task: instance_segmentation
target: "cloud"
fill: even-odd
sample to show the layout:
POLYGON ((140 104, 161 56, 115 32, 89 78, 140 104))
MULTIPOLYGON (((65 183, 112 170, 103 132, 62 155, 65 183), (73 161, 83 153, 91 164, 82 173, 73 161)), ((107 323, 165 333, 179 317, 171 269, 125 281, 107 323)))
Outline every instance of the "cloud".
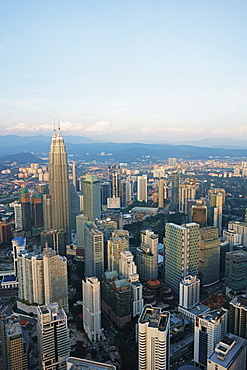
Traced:
POLYGON ((205 133, 205 129, 201 128, 186 128, 188 127, 183 128, 179 128, 173 127, 175 128, 167 127, 162 128, 160 127, 153 127, 147 126, 142 128, 142 132, 144 135, 155 134, 167 133, 174 134, 184 134, 197 135, 205 133))
POLYGON ((247 125, 245 126, 235 126, 228 128, 219 128, 211 129, 210 131, 212 135, 221 137, 228 136, 232 137, 233 136, 243 136, 247 134, 247 125))
POLYGON ((115 131, 117 130, 115 126, 112 124, 106 121, 98 121, 85 128, 85 131, 89 133, 94 133, 101 134, 115 131))

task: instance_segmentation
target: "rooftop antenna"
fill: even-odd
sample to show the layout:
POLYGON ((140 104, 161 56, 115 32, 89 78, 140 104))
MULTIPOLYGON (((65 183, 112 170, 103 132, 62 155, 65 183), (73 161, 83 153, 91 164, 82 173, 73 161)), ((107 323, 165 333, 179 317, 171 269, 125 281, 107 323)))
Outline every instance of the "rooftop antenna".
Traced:
POLYGON ((58 115, 58 130, 60 130, 60 117, 58 115))
POLYGON ((55 124, 55 118, 54 121, 54 133, 56 131, 55 124))

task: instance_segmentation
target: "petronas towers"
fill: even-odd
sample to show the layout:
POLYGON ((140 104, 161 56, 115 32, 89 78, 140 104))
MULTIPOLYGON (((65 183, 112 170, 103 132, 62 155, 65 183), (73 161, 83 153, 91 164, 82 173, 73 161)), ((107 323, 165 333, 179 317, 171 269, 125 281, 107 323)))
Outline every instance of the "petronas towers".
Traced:
POLYGON ((51 143, 49 157, 49 188, 51 200, 51 225, 52 229, 57 230, 64 229, 66 232, 66 240, 68 244, 71 238, 70 225, 70 213, 69 190, 69 183, 68 168, 66 148, 64 144, 63 138, 61 134, 60 128, 59 126, 57 132, 54 128, 54 132, 51 143))

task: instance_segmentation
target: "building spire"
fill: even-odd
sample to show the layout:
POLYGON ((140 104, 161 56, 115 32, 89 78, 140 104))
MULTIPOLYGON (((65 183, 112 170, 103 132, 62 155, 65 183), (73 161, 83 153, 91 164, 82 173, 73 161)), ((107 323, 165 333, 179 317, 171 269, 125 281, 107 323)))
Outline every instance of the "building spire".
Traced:
POLYGON ((63 136, 61 135, 60 126, 60 118, 58 115, 58 137, 59 137, 63 136))

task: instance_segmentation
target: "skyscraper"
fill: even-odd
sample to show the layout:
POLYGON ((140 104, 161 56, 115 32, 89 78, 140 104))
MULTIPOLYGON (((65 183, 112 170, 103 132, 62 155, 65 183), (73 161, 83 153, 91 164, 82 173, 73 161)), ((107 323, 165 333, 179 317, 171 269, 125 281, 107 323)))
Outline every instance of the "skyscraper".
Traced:
POLYGON ((146 281, 152 278, 158 278, 158 235, 153 232, 154 231, 149 230, 141 231, 141 243, 140 247, 137 247, 136 252, 137 263, 138 269, 139 274, 142 281, 146 281))
POLYGON ((99 231, 96 225, 91 221, 85 223, 84 235, 85 241, 85 277, 89 277, 94 276, 101 280, 102 280, 102 276, 104 271, 104 238, 103 233, 99 231))
POLYGON ((199 244, 199 225, 195 223, 189 223, 181 226, 173 223, 167 223, 165 230, 166 230, 165 237, 166 237, 165 244, 165 281, 168 286, 173 289, 174 292, 179 293, 179 285, 181 281, 185 276, 190 275, 194 276, 198 274, 198 266, 199 244))
POLYGON ((119 267, 120 253, 124 251, 129 250, 129 242, 128 238, 116 236, 112 236, 108 241, 107 244, 107 248, 108 266, 108 270, 111 271, 115 270, 119 270, 119 267))
POLYGON ((212 226, 210 227, 200 228, 199 232, 200 236, 199 249, 199 272, 198 270, 199 277, 203 286, 208 286, 214 284, 219 281, 220 277, 220 239, 218 236, 218 229, 212 226))
POLYGON ((26 333, 22 329, 20 324, 20 320, 18 315, 13 315, 9 317, 3 318, 0 322, 0 334, 2 345, 3 367, 4 370, 16 370, 14 369, 28 370, 28 338, 26 333))
POLYGON ((247 339, 247 298, 243 296, 239 296, 241 297, 236 297, 230 302, 229 309, 229 331, 234 334, 246 339, 247 339))
POLYGON ((67 366, 66 361, 70 354, 70 345, 69 330, 67 324, 67 316, 63 309, 59 309, 57 303, 53 303, 48 305, 38 306, 37 310, 38 320, 38 341, 40 361, 40 369, 45 370, 57 369, 62 370, 66 370, 67 366))
POLYGON ((37 228, 41 228, 44 226, 43 217, 43 205, 42 198, 40 193, 37 193, 33 195, 31 199, 32 201, 32 223, 34 228, 39 229, 37 228))
POLYGON ((139 320, 138 327, 138 332, 139 366, 139 370, 169 370, 170 344, 170 313, 162 310, 161 308, 154 307, 150 305, 146 305, 143 309, 139 320))
POLYGON ((89 339, 93 342, 100 340, 101 328, 101 310, 100 287, 100 283, 97 277, 90 277, 82 281, 83 308, 83 326, 86 333, 89 339))
POLYGON ((137 180, 137 200, 139 201, 143 201, 147 202, 147 175, 141 175, 143 176, 139 176, 137 180))
POLYGON ((108 173, 110 185, 110 197, 112 198, 116 198, 120 197, 120 166, 118 165, 113 165, 108 167, 108 173))
POLYGON ((179 198, 179 173, 176 171, 174 171, 172 175, 172 181, 171 198, 171 210, 176 211, 178 210, 179 198))
POLYGON ((49 187, 51 198, 51 216, 52 228, 56 230, 59 229, 64 229, 66 232, 66 239, 68 244, 71 238, 70 225, 70 212, 69 189, 68 167, 67 160, 67 156, 63 138, 59 127, 56 133, 55 130, 52 139, 50 148, 49 161, 49 187))
POLYGON ((30 237, 32 234, 32 228, 31 213, 31 209, 30 194, 27 188, 23 188, 20 192, 20 198, 22 214, 22 222, 23 230, 25 231, 25 235, 26 237, 30 237))
POLYGON ((226 253, 225 266, 225 279, 226 293, 232 295, 243 294, 247 292, 247 252, 243 250, 239 250, 235 251, 226 253))
POLYGON ((98 176, 94 175, 87 174, 84 181, 83 182, 83 186, 84 208, 84 214, 87 218, 88 216, 89 221, 95 221, 95 219, 100 219, 101 217, 101 209, 100 188, 100 182, 97 177, 98 176))

